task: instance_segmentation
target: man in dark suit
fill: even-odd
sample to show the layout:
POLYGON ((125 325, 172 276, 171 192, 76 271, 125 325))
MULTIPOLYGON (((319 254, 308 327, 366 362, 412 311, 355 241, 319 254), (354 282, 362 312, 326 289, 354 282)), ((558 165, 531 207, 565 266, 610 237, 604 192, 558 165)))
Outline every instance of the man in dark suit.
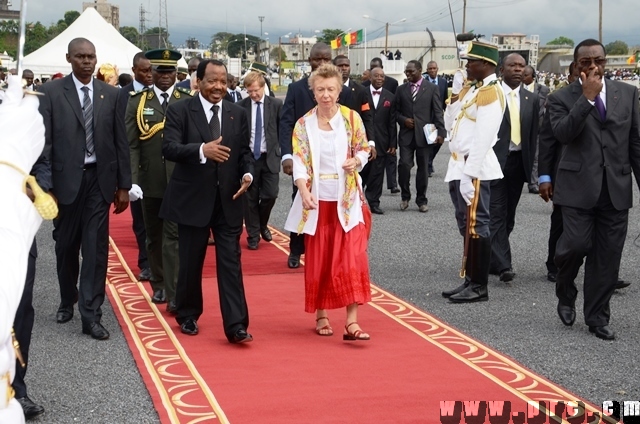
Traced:
MULTIPOLYGON (((292 148, 292 134, 296 121, 316 106, 316 102, 313 93, 310 89, 307 76, 288 86, 287 93, 282 109, 279 138, 282 156, 282 167, 285 174, 292 175, 293 171, 292 148)), ((317 43, 312 46, 308 60, 313 73, 320 65, 332 62, 331 49, 326 43, 317 43)), ((290 233, 290 253, 288 259, 288 268, 298 268, 300 264, 300 257, 304 252, 304 234, 290 233)), ((343 86, 338 102, 342 104, 350 98, 350 90, 343 86)), ((292 199, 296 197, 297 187, 293 184, 292 199)))
MULTIPOLYGON (((132 69, 134 77, 133 81, 129 84, 122 87, 119 92, 117 101, 118 112, 122 118, 123 124, 129 98, 131 94, 142 90, 153 85, 152 70, 151 64, 148 59, 144 56, 144 52, 139 52, 134 56, 132 69)), ((132 217, 132 228, 136 237, 138 249, 138 266, 140 270, 138 277, 138 281, 149 281, 151 278, 151 272, 147 256, 146 241, 146 234, 142 209, 142 204, 137 194, 139 192, 134 189, 129 192, 130 205, 130 209, 132 217)))
POLYGON ((610 310, 609 302, 617 281, 619 267, 627 231, 628 211, 632 204, 632 169, 637 181, 640 177, 640 141, 638 89, 625 83, 603 79, 606 56, 604 46, 596 40, 588 39, 578 44, 574 51, 574 61, 580 73, 580 80, 548 97, 548 113, 554 136, 563 146, 554 187, 554 202, 562 206, 563 232, 557 244, 555 262, 558 267, 556 294, 559 300, 557 311, 564 325, 572 325, 575 320, 575 301, 578 292, 574 281, 586 255, 584 278, 584 316, 590 332, 603 339, 610 340, 615 339, 615 333, 609 328, 610 310))
MULTIPOLYGON (((343 85, 348 88, 350 92, 350 96, 343 100, 342 104, 357 112, 362 119, 369 142, 372 147, 375 141, 373 138, 372 116, 368 99, 367 89, 363 86, 350 79, 350 61, 348 57, 344 55, 338 55, 333 59, 333 63, 340 71, 342 75, 343 85)), ((371 153, 370 160, 375 159, 376 155, 375 149, 371 149, 371 153)))
MULTIPOLYGON (((396 91, 398 87, 398 80, 392 77, 385 76, 385 80, 382 87, 391 92, 395 95, 396 91)), ((371 59, 370 64, 370 70, 377 68, 383 69, 382 60, 376 56, 375 58, 371 59)), ((371 84, 370 80, 362 83, 365 87, 371 84)))
POLYGON ((446 134, 444 126, 442 104, 435 85, 425 82, 422 77, 422 65, 417 60, 412 60, 406 65, 405 72, 408 82, 399 86, 396 94, 397 116, 397 121, 400 126, 398 137, 398 144, 400 148, 400 162, 398 168, 402 200, 400 206, 401 211, 407 209, 411 198, 410 183, 411 170, 414 164, 414 156, 417 163, 416 182, 416 202, 420 212, 428 212, 428 199, 426 195, 428 184, 428 161, 432 147, 425 135, 424 128, 425 124, 433 124, 437 133, 435 143, 442 143, 446 134))
POLYGON ((378 214, 384 213, 380 206, 380 199, 382 191, 385 167, 385 159, 388 155, 395 157, 397 145, 397 133, 395 95, 382 87, 385 79, 384 70, 380 68, 373 68, 370 74, 371 84, 367 92, 372 117, 373 131, 372 139, 375 140, 376 159, 367 163, 363 172, 366 176, 366 187, 365 194, 372 212, 378 214))
POLYGON ((217 276, 224 332, 230 343, 250 342, 253 338, 247 331, 249 319, 243 284, 239 242, 242 231, 242 201, 239 197, 247 190, 252 180, 254 162, 249 146, 250 139, 248 121, 244 109, 232 103, 223 101, 227 88, 227 72, 224 64, 216 60, 204 60, 198 66, 197 75, 200 91, 198 95, 168 108, 164 130, 163 153, 166 159, 175 162, 175 168, 166 190, 159 217, 178 223, 180 268, 176 293, 177 319, 183 333, 195 336, 198 332, 197 320, 203 312, 202 273, 210 230, 214 233, 217 276))
POLYGON ((189 60, 188 65, 188 76, 190 77, 176 84, 176 87, 185 89, 190 90, 191 88, 191 78, 193 78, 193 74, 197 71, 197 67, 202 59, 199 57, 194 57, 189 60))
POLYGON ((237 89, 238 80, 234 75, 228 74, 227 87, 227 95, 225 96, 225 100, 235 103, 239 102, 242 98, 241 99, 240 93, 237 89))
POLYGON ((104 301, 108 247, 109 208, 112 202, 115 206, 114 214, 123 212, 128 207, 128 192, 131 187, 131 175, 128 145, 117 106, 118 89, 93 78, 97 60, 94 46, 88 39, 76 38, 69 43, 67 57, 72 69, 72 75, 43 85, 41 91, 45 94, 40 101, 40 112, 43 116, 46 132, 45 152, 51 161, 53 185, 51 191, 57 198, 59 205, 59 215, 54 221, 53 237, 56 242, 55 246, 61 301, 56 317, 59 324, 72 320, 74 303, 78 301, 82 322, 82 332, 104 341, 110 334, 101 324, 101 306, 104 301), (81 251, 83 260, 81 271, 78 257, 81 251), (80 271, 79 288, 77 286, 80 271))
MULTIPOLYGON (((523 77, 522 81, 525 88, 538 95, 539 103, 539 124, 541 125, 543 121, 543 116, 545 109, 546 99, 550 92, 549 88, 544 85, 542 85, 537 82, 536 73, 532 66, 527 65, 523 73, 523 77)), ((532 170, 531 180, 528 185, 529 192, 533 194, 539 194, 538 173, 538 153, 536 152, 532 170)))
POLYGON ((523 184, 530 182, 532 169, 537 147, 539 111, 538 95, 530 92, 522 86, 522 76, 526 63, 523 57, 515 52, 504 58, 500 71, 502 78, 502 87, 507 101, 507 105, 494 149, 502 170, 505 177, 491 181, 490 212, 491 256, 491 272, 500 276, 500 281, 507 282, 513 280, 514 276, 509 237, 514 228, 516 210, 521 196, 523 184))
POLYGON ((260 72, 252 71, 247 74, 244 80, 245 88, 249 96, 237 104, 245 109, 251 130, 250 148, 253 153, 255 164, 254 180, 243 197, 243 204, 245 223, 248 235, 247 241, 249 249, 256 250, 261 237, 268 242, 272 240, 272 235, 268 226, 271 211, 278 195, 281 150, 279 143, 279 124, 282 105, 282 100, 265 95, 266 81, 260 72))
MULTIPOLYGON (((427 63, 427 72, 423 75, 424 79, 438 87, 438 91, 442 104, 443 112, 446 108, 446 102, 448 98, 448 85, 446 79, 438 76, 438 65, 434 60, 427 63)), ((440 149, 441 144, 434 144, 431 148, 431 153, 429 159, 429 177, 431 177, 434 172, 433 161, 440 149)))
POLYGON ((131 94, 125 117, 125 123, 130 151, 133 184, 138 185, 143 193, 142 206, 147 237, 147 249, 152 273, 151 284, 153 290, 152 303, 167 303, 166 310, 171 313, 176 312, 175 293, 178 276, 178 229, 176 223, 159 218, 159 212, 167 185, 174 168, 174 163, 163 157, 162 150, 164 132, 163 127, 168 107, 192 97, 189 90, 175 87, 177 62, 182 57, 179 52, 166 49, 155 49, 145 53, 153 68, 153 88, 131 94))

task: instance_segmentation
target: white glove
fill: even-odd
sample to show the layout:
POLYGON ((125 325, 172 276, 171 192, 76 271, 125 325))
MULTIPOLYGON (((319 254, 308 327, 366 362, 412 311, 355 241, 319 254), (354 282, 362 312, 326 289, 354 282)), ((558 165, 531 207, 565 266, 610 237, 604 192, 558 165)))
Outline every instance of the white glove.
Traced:
POLYGON ((466 79, 466 72, 463 72, 465 71, 459 69, 455 72, 452 85, 452 94, 455 95, 459 94, 463 87, 466 79))
POLYGON ((475 188, 472 181, 471 177, 465 174, 464 173, 460 180, 460 192, 467 205, 467 206, 471 205, 471 201, 475 195, 475 188))
POLYGON ((141 188, 136 184, 132 184, 132 188, 129 191, 129 201, 131 202, 136 201, 143 198, 143 192, 141 188))

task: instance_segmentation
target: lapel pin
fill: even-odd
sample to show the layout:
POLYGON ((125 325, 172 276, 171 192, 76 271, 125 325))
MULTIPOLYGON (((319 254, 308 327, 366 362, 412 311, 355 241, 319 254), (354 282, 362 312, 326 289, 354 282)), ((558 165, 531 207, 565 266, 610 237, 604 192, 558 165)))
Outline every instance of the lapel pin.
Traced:
POLYGON ((104 97, 104 95, 101 95, 100 98, 103 99, 104 97))
POLYGON ((230 116, 230 119, 232 120, 235 118, 232 116, 230 116))

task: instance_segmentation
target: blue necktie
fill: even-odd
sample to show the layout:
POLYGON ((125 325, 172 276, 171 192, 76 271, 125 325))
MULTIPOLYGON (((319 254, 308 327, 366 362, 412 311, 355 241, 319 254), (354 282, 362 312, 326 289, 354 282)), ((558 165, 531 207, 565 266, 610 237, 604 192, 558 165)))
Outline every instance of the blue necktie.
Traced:
POLYGON ((261 102, 256 102, 256 110, 255 127, 254 148, 253 150, 254 154, 254 158, 257 160, 261 157, 261 148, 262 126, 261 102))

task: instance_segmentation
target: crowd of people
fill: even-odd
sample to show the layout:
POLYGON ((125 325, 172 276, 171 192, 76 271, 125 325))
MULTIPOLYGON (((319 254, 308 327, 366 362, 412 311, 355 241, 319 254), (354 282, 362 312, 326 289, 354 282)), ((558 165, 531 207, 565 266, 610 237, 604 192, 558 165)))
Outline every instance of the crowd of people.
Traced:
MULTIPOLYGON (((611 293, 625 284, 617 279, 631 201, 632 172, 640 177, 640 138, 637 88, 614 81, 625 75, 616 71, 606 80, 604 46, 591 38, 577 45, 567 84, 552 91, 542 83, 549 75, 535 72, 517 52, 499 60, 497 47, 473 40, 463 56, 467 65, 451 78, 451 91, 436 62, 407 61, 404 84, 386 76, 380 58, 372 58, 364 84, 352 81, 348 56, 333 56, 329 45, 316 43, 308 56, 312 73, 289 86, 284 101, 273 96, 266 66, 255 63, 242 78, 243 89, 221 61, 191 58, 185 71, 177 68, 180 53, 166 48, 135 55, 130 79, 107 63, 100 65, 92 41, 79 37, 69 43, 67 57, 73 72, 35 87, 32 71, 23 72, 28 88, 41 93, 39 111, 44 121, 45 147, 32 171, 41 187, 57 199, 59 211, 53 230, 60 296, 56 319, 60 325, 71 321, 78 303, 82 333, 101 341, 110 337, 101 320, 105 292, 110 210, 119 215, 130 206, 138 250, 139 279, 151 284, 150 302, 165 305, 184 334, 197 336, 203 308, 202 277, 206 254, 214 250, 224 335, 231 344, 251 342, 240 245, 244 225, 248 250, 259 250, 261 241, 271 242, 270 213, 278 197, 279 171, 292 176, 292 204, 284 228, 291 233, 287 267, 298 268, 305 253, 305 297, 299 301, 306 312, 315 314, 315 334, 328 338, 334 334, 328 310, 345 308, 343 340, 364 342, 372 337, 358 324, 358 307, 371 299, 367 250, 372 214, 385 214, 379 205, 386 173, 387 189, 400 196, 399 210, 408 213, 412 197, 419 213, 428 213, 428 181, 433 173, 433 159, 448 138, 450 154, 446 177, 459 231, 464 240, 463 285, 441 293, 453 303, 488 301, 488 276, 495 273, 503 283, 516 279, 509 241, 523 187, 554 203, 549 240, 548 279, 556 283, 558 316, 566 326, 575 323, 576 276, 585 258, 585 322, 597 337, 611 341, 616 335, 609 327, 611 293), (411 175, 415 165, 415 189, 411 188, 411 175)), ((33 322, 31 299, 36 252, 33 241, 27 285, 13 323, 26 360, 33 322)), ((28 398, 21 366, 12 385, 27 419, 43 413, 44 409, 28 398)))

